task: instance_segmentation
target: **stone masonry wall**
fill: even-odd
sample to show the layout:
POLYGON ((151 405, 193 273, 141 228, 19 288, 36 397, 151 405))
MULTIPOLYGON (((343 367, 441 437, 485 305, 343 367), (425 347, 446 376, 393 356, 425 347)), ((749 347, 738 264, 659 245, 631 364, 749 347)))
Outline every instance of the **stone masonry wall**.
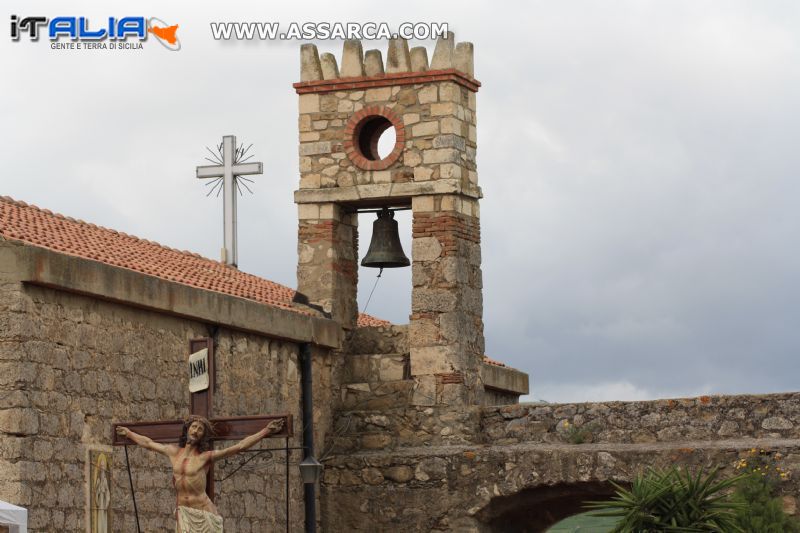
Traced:
POLYGON ((525 442, 648 443, 663 442, 710 441, 734 438, 779 438, 800 439, 800 392, 783 394, 718 396, 650 401, 567 404, 522 404, 485 409, 482 418, 482 434, 487 442, 493 442, 499 445, 525 442))
POLYGON ((453 82, 441 82, 434 85, 428 84, 375 88, 355 91, 340 91, 323 94, 301 94, 299 108, 301 190, 351 187, 357 185, 375 185, 412 182, 427 182, 443 179, 459 179, 465 184, 477 185, 477 174, 475 170, 475 94, 453 82), (405 150, 401 159, 391 169, 362 171, 347 156, 344 145, 347 122, 355 112, 373 106, 389 109, 402 121, 406 131, 405 150))
MULTIPOLYGON (((112 421, 171 419, 186 416, 190 400, 184 371, 189 339, 210 335, 204 324, 11 281, 0 284, 0 498, 29 508, 30 531, 85 531, 87 496, 85 465, 88 449, 109 450, 112 421)), ((220 328, 216 335, 217 389, 213 414, 220 416, 289 412, 295 416, 295 437, 289 441, 292 447, 300 443, 299 382, 296 345, 220 328)), ((281 530, 285 517, 283 453, 274 453, 272 460, 257 459, 229 479, 217 484, 218 506, 232 531, 255 532, 281 530)), ((132 447, 129 452, 143 532, 172 530, 174 501, 169 465, 163 456, 132 447)), ((135 531, 123 449, 115 448, 112 453, 112 526, 115 531, 135 531)), ((302 488, 295 465, 290 470, 292 523, 297 527, 302 523, 302 488)), ((329 371, 323 357, 316 380, 324 386, 330 382, 329 371)), ((230 472, 238 464, 234 461, 217 466, 217 479, 230 472)), ((265 447, 283 446, 282 439, 262 441, 265 447)), ((323 406, 331 400, 327 392, 317 396, 323 406)), ((327 414, 318 409, 320 424, 325 425, 327 414)), ((295 450, 293 466, 301 459, 295 450)))
POLYGON ((408 325, 387 325, 383 326, 361 327, 353 331, 353 334, 347 346, 347 353, 350 355, 367 354, 406 354, 409 352, 408 333, 408 325))
POLYGON ((609 481, 627 482, 646 467, 681 465, 692 469, 721 467, 723 476, 736 474, 734 464, 755 449, 770 453, 789 476, 781 485, 786 510, 795 510, 800 492, 800 392, 757 396, 713 396, 645 402, 613 402, 574 404, 533 404, 452 410, 423 408, 375 412, 343 412, 339 417, 335 442, 337 446, 325 463, 323 486, 323 522, 329 531, 396 531, 399 527, 417 531, 435 530, 491 533, 509 531, 508 515, 550 525, 558 518, 555 509, 566 502, 578 513, 581 501, 573 498, 603 488, 610 490, 609 481), (404 500, 402 509, 391 503, 404 500))

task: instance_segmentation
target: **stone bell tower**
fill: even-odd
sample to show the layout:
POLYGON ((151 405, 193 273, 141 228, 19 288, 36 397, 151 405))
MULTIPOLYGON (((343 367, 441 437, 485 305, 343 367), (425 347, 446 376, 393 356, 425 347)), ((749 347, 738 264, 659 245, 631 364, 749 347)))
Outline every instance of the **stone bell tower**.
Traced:
POLYGON ((476 92, 481 84, 473 78, 473 44, 455 43, 452 33, 438 40, 430 63, 424 46, 410 49, 404 39, 390 40, 385 65, 380 50, 368 50, 364 54, 360 40, 345 41, 340 67, 332 54, 319 54, 314 44, 301 47, 301 81, 293 85, 299 95, 300 184, 295 196, 299 214, 298 263, 298 296, 320 307, 347 328, 355 328, 358 261, 357 211, 382 207, 411 207, 413 215, 412 264, 412 311, 409 324, 410 370, 415 389, 414 403, 421 405, 479 403, 483 389, 479 375, 484 353, 479 204, 482 193, 477 183, 476 154, 476 92), (395 146, 385 158, 377 154, 378 139, 387 128, 395 128, 395 146))

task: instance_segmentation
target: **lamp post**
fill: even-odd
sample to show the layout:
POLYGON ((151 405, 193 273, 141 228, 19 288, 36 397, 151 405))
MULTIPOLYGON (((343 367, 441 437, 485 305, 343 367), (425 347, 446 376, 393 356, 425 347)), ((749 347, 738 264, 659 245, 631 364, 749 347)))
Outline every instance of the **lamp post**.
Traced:
POLYGON ((313 400, 311 347, 307 342, 300 346, 302 377, 303 442, 304 452, 304 458, 299 466, 304 485, 305 533, 316 533, 316 484, 320 477, 323 466, 314 456, 313 400))

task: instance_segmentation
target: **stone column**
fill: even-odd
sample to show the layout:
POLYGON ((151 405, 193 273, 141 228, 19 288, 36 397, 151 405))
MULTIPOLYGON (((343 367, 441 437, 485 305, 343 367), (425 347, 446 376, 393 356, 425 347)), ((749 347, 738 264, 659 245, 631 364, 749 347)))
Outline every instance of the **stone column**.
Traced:
POLYGON ((478 403, 482 392, 479 374, 484 352, 481 258, 478 204, 476 199, 458 195, 416 196, 413 201, 412 310, 409 332, 411 371, 418 384, 412 401, 419 405, 478 403))
POLYGON ((355 326, 358 311, 356 302, 358 242, 357 230, 358 214, 346 212, 341 206, 334 203, 311 203, 298 205, 299 228, 298 235, 298 262, 297 273, 299 298, 319 307, 346 328, 351 328, 355 326))

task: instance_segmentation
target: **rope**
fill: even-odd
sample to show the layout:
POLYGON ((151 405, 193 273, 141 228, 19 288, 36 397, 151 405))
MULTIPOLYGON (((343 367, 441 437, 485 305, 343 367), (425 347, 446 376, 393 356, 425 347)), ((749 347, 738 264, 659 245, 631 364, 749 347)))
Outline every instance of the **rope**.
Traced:
POLYGON ((126 444, 124 447, 125 451, 125 455, 127 471, 129 479, 130 486, 133 502, 134 511, 135 515, 137 530, 138 533, 141 533, 140 525, 139 522, 138 511, 135 494, 132 478, 132 475, 129 460, 128 451, 128 447, 126 444))
POLYGON ((383 269, 383 267, 381 267, 378 275, 366 303, 362 313, 366 313, 366 311, 371 300, 373 294, 375 290, 382 273, 383 269))

